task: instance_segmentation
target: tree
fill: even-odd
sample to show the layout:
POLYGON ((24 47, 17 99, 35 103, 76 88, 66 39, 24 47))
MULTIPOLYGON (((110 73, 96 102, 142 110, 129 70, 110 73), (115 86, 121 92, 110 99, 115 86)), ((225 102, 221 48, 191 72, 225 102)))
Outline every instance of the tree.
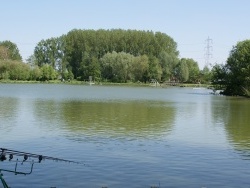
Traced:
POLYGON ((150 57, 149 60, 148 78, 151 79, 155 79, 159 81, 161 80, 162 73, 162 69, 159 62, 158 58, 154 57, 150 57))
POLYGON ((17 61, 13 61, 10 63, 9 78, 12 80, 28 80, 30 76, 30 69, 29 65, 28 65, 25 63, 17 61))
POLYGON ((34 53, 34 55, 38 65, 39 66, 41 67, 44 64, 48 64, 54 68, 55 70, 59 70, 61 73, 64 66, 62 64, 64 61, 64 34, 63 36, 55 38, 51 38, 46 40, 41 40, 37 45, 35 48, 34 53))
MULTIPOLYGON (((60 73, 63 79, 68 73, 73 74, 75 79, 86 80, 90 75, 100 80, 100 71, 105 79, 113 80, 119 80, 119 82, 124 82, 135 79, 135 71, 131 70, 135 67, 131 67, 134 57, 141 57, 145 55, 149 57, 148 64, 151 64, 146 72, 144 71, 145 67, 143 69, 143 75, 136 74, 137 79, 144 80, 149 79, 150 75, 155 79, 162 80, 166 80, 171 76, 173 68, 177 62, 178 51, 176 42, 171 37, 164 33, 148 31, 126 30, 119 29, 103 30, 81 30, 75 29, 60 37, 41 40, 34 49, 35 61, 40 68, 45 64, 47 64, 51 66, 60 73), (109 57, 105 57, 102 61, 101 59, 109 53, 110 58, 117 58, 118 61, 112 59, 112 65, 106 66, 106 62, 101 62, 108 60, 109 57), (115 73, 116 77, 109 73, 114 71, 120 74, 115 73), (163 70, 164 76, 161 75, 163 70), (113 52, 117 52, 116 56, 113 52), (161 52, 163 55, 159 56, 161 52), (159 60, 156 58, 162 58, 159 60)), ((139 59, 137 63, 142 63, 139 59)))
POLYGON ((3 46, 0 45, 0 59, 5 60, 9 59, 9 51, 7 47, 3 46))
POLYGON ((8 62, 1 60, 0 61, 0 79, 9 79, 9 62, 8 62))
POLYGON ((101 74, 100 65, 97 58, 96 57, 92 57, 90 61, 90 64, 88 66, 88 75, 91 76, 92 76, 93 80, 96 81, 100 81, 101 77, 101 74))
POLYGON ((161 79, 162 81, 171 80, 169 79, 173 76, 174 72, 174 69, 175 67, 178 63, 178 59, 176 55, 172 53, 168 53, 164 51, 162 51, 161 53, 160 51, 159 58, 158 56, 160 67, 161 65, 162 73, 161 79))
POLYGON ((4 79, 19 80, 29 80, 30 78, 30 69, 29 65, 20 61, 6 60, 1 60, 0 63, 0 79, 4 79))
POLYGON ((184 58, 185 61, 188 67, 189 73, 189 77, 188 82, 191 83, 195 83, 200 82, 200 72, 199 67, 197 62, 192 59, 188 58, 184 58))
MULTIPOLYGON (((164 33, 148 31, 126 30, 119 29, 105 30, 76 30, 76 29, 69 32, 65 37, 65 53, 66 59, 70 66, 72 67, 72 71, 76 79, 83 75, 82 71, 87 69, 82 66, 86 66, 82 63, 86 52, 91 58, 94 57, 100 59, 106 54, 115 52, 120 53, 125 52, 123 53, 129 54, 135 57, 140 56, 146 55, 149 57, 154 57, 158 59, 160 52, 165 52, 169 54, 175 58, 178 56, 177 45, 175 41, 170 37, 164 33)), ((131 74, 126 76, 131 77, 131 74)))
POLYGON ((243 40, 245 41, 238 42, 236 46, 233 47, 227 60, 226 67, 227 72, 226 73, 226 80, 227 84, 226 85, 225 94, 234 95, 249 95, 250 87, 250 40, 243 40))
POLYGON ((211 80, 211 71, 210 70, 206 65, 201 72, 200 70, 201 78, 201 82, 204 83, 209 83, 211 80))
POLYGON ((134 55, 128 54, 124 52, 116 53, 118 52, 111 52, 113 53, 108 53, 101 59, 102 67, 102 74, 106 80, 107 79, 108 79, 114 82, 127 82, 130 78, 131 73, 131 69, 133 62, 134 55))
POLYGON ((132 63, 131 72, 132 70, 132 77, 133 81, 137 81, 146 82, 147 80, 147 74, 149 67, 149 60, 147 56, 145 55, 141 56, 139 56, 135 57, 132 63))
POLYGON ((92 57, 86 52, 83 53, 83 58, 80 66, 80 70, 79 71, 81 75, 80 75, 79 79, 84 80, 88 80, 90 75, 91 77, 92 75, 92 79, 99 82, 101 75, 100 65, 97 58, 96 57, 92 57))
POLYGON ((40 68, 41 70, 41 75, 40 79, 43 81, 53 80, 57 77, 57 73, 56 72, 53 68, 53 67, 47 64, 45 64, 40 68))
MULTIPOLYGON (((65 40, 65 35, 62 35, 62 36, 54 38, 53 37, 46 40, 41 40, 37 45, 35 48, 34 53, 34 58, 30 59, 28 62, 35 60, 35 64, 41 67, 45 64, 46 64, 50 65, 53 69, 57 71, 62 79, 71 79, 72 77, 72 68, 68 63, 65 54, 65 45, 66 47, 65 40)), ((79 66, 76 68, 79 69, 79 66)))
POLYGON ((186 82, 189 78, 189 71, 188 66, 185 59, 181 59, 176 67, 175 71, 176 75, 176 76, 180 82, 186 82))
POLYGON ((37 66, 33 67, 31 67, 30 74, 30 80, 34 80, 38 81, 41 80, 42 74, 42 70, 37 66))
POLYGON ((38 64, 37 60, 34 54, 32 55, 30 55, 26 60, 27 64, 29 64, 31 68, 36 67, 38 64))
POLYGON ((226 66, 222 64, 215 64, 212 69, 211 72, 211 81, 215 88, 216 89, 225 89, 225 87, 227 84, 227 79, 228 81, 227 75, 227 71, 228 73, 226 66))
POLYGON ((19 52, 19 50, 16 44, 11 42, 12 41, 3 41, 1 42, 0 43, 0 59, 7 60, 7 59, 11 60, 15 60, 20 61, 22 60, 22 58, 19 52))
POLYGON ((113 69, 112 65, 115 60, 116 52, 112 52, 114 53, 108 53, 103 56, 100 60, 101 64, 101 70, 102 78, 106 80, 107 81, 112 81, 112 80, 114 76, 113 69))

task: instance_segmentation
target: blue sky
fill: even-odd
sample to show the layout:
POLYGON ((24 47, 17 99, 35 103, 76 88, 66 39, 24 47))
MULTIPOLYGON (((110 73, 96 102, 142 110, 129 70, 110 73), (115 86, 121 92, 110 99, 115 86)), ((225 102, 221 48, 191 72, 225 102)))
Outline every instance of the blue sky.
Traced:
POLYGON ((177 43, 181 58, 193 58, 203 69, 205 62, 205 49, 206 45, 205 41, 208 37, 212 39, 211 47, 212 45, 210 63, 225 63, 231 49, 239 41, 250 39, 250 0, 44 0, 40 1, 28 0, 0 0, 0 20, 0 41, 9 40, 16 43, 24 60, 32 54, 37 43, 43 39, 47 39, 53 37, 58 37, 74 29, 130 29, 159 31, 165 33, 174 39, 177 43))

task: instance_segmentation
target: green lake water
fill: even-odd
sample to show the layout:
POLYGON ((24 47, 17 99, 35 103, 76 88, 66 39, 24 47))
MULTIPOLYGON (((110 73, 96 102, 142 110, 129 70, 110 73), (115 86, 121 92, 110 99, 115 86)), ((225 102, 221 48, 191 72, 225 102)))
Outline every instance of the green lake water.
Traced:
MULTIPOLYGON (((39 84, 0 84, 0 147, 66 159, 84 162, 85 165, 46 160, 35 164, 32 174, 26 176, 3 172, 6 182, 13 188, 36 187, 40 188, 51 187, 107 187, 111 188, 140 187, 207 187, 250 187, 250 100, 238 97, 230 97, 211 95, 211 90, 173 87, 165 88, 143 87, 96 86, 39 84)), ((7 160, 0 163, 0 169, 15 169, 15 163, 7 160)), ((25 165, 19 165, 18 169, 27 170, 25 165)))

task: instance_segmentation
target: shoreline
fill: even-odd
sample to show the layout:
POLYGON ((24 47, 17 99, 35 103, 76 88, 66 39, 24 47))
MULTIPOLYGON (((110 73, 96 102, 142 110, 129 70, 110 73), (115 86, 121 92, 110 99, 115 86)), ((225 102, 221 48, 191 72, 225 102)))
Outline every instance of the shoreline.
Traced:
POLYGON ((184 83, 176 85, 162 84, 161 84, 158 86, 153 86, 149 84, 151 83, 132 83, 134 82, 122 83, 104 82, 100 82, 92 84, 89 83, 89 82, 73 80, 69 81, 64 81, 64 82, 59 80, 41 81, 31 81, 13 80, 0 80, 0 84, 58 84, 77 85, 89 85, 93 86, 97 85, 98 86, 102 85, 107 86, 137 86, 150 87, 154 87, 158 88, 163 87, 161 88, 170 87, 187 87, 200 88, 198 87, 207 88, 211 88, 211 85, 207 84, 194 84, 184 83))

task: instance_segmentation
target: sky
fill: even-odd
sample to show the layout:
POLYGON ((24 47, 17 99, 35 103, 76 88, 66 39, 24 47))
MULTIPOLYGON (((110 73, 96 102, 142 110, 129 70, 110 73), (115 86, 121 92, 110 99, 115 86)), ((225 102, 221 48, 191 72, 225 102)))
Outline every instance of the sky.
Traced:
POLYGON ((35 46, 42 40, 60 36, 67 33, 73 29, 124 29, 147 30, 164 33, 171 37, 177 44, 177 49, 179 52, 179 58, 191 58, 198 62, 200 69, 204 68, 206 60, 205 55, 209 45, 209 58, 208 60, 211 65, 225 63, 233 47, 240 41, 250 39, 250 0, 44 0, 40 1, 28 0, 0 0, 0 41, 8 40, 16 44, 24 61, 33 54, 35 46), (209 44, 206 42, 209 38, 209 44))

